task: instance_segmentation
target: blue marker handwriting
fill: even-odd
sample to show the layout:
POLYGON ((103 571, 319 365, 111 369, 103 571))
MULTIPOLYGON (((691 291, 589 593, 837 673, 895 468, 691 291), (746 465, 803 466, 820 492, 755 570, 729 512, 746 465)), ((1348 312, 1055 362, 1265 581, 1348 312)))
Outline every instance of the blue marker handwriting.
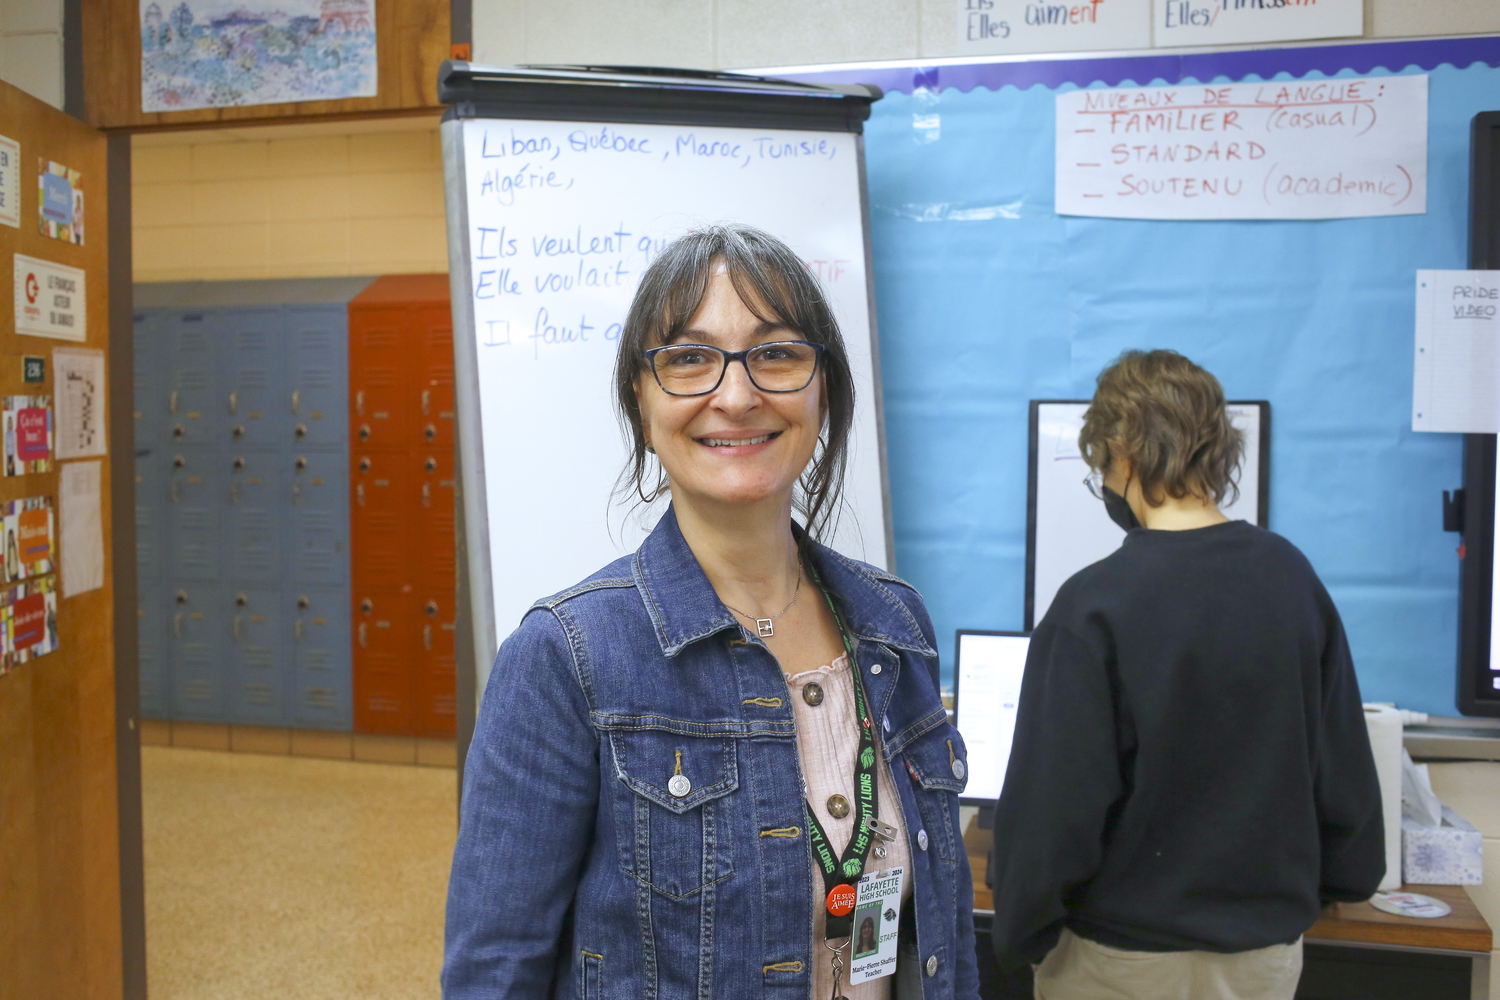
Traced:
POLYGON ((561 146, 553 143, 549 137, 520 137, 511 129, 508 136, 494 136, 492 132, 486 130, 481 141, 480 155, 484 158, 498 158, 523 156, 532 157, 540 157, 545 160, 555 160, 561 152, 561 146))
POLYGON ((533 236, 531 240, 533 255, 537 257, 556 257, 576 254, 582 256, 608 254, 619 254, 625 252, 624 240, 630 236, 621 223, 615 231, 584 238, 581 223, 576 229, 574 234, 533 236))
POLYGON ((502 206, 513 206, 518 192, 543 189, 567 189, 572 187, 573 179, 559 177, 556 171, 533 167, 528 161, 513 171, 489 170, 485 172, 480 184, 480 197, 491 196, 502 206))

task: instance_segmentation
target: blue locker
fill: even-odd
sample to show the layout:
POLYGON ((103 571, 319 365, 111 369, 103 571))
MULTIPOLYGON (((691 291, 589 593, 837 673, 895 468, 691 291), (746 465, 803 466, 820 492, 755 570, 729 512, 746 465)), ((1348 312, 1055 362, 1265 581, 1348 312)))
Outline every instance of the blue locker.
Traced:
POLYGON ((225 665, 229 624, 221 586, 188 581, 169 598, 170 629, 167 643, 172 684, 170 709, 174 720, 209 722, 228 722, 227 673, 225 665))
POLYGON ((348 587, 308 587, 294 592, 287 604, 289 617, 293 622, 292 641, 293 685, 292 726, 346 730, 352 727, 352 681, 350 659, 350 612, 348 587))
POLYGON ((158 588, 137 589, 138 662, 141 716, 151 719, 171 719, 171 679, 167 641, 167 605, 158 588))
POLYGON ((228 498, 228 474, 218 449, 210 447, 179 447, 173 449, 168 476, 167 536, 169 573, 174 581, 216 582, 222 578, 224 558, 223 547, 224 519, 228 498))
POLYGON ((314 307, 290 307, 286 308, 287 360, 291 374, 290 410, 293 415, 293 436, 298 447, 306 449, 341 448, 346 444, 348 419, 347 408, 347 303, 314 307))
POLYGON ((167 402, 170 439, 176 446, 211 446, 218 443, 222 432, 218 430, 220 410, 217 377, 218 316, 208 310, 168 312, 162 316, 162 332, 166 339, 166 368, 169 381, 167 402))
POLYGON ((253 584, 261 585, 278 583, 284 573, 282 537, 286 512, 286 494, 281 484, 282 458, 275 450, 247 450, 235 451, 229 462, 229 504, 225 519, 227 530, 227 568, 230 585, 253 584))
POLYGON ((290 417, 283 392, 286 378, 283 344, 285 339, 285 311, 277 308, 224 309, 217 318, 225 415, 229 424, 229 444, 235 448, 274 448, 283 442, 290 417))
POLYGON ((292 465, 292 502, 287 549, 289 579, 310 585, 347 585, 349 581, 348 494, 348 459, 343 451, 309 451, 295 455, 292 465))
POLYGON ((229 657, 230 691, 230 721, 244 724, 267 725, 286 725, 286 674, 290 674, 281 645, 281 596, 279 588, 271 588, 235 590, 232 600, 229 657))

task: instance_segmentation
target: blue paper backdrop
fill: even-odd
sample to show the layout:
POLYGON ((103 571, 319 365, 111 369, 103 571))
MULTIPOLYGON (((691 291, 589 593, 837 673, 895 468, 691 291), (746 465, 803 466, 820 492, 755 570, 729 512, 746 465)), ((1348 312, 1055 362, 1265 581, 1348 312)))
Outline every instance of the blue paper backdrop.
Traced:
MULTIPOLYGON (((1365 698, 1436 713, 1455 714, 1458 536, 1442 532, 1440 492, 1461 485, 1461 437, 1410 431, 1415 269, 1465 267, 1469 124, 1474 113, 1500 107, 1500 71, 1477 64, 1430 70, 1428 209, 1426 215, 1312 222, 1150 222, 1058 217, 1053 211, 1054 90, 1044 86, 927 90, 918 71, 912 93, 890 93, 875 105, 866 135, 897 569, 923 591, 934 619, 950 684, 954 629, 1019 629, 1022 625, 1025 552, 1028 400, 1089 396, 1096 373, 1124 348, 1178 349, 1219 376, 1229 397, 1272 401, 1271 526, 1306 552, 1343 612, 1365 698)), ((1180 81, 1142 78, 1135 85, 1180 81)))

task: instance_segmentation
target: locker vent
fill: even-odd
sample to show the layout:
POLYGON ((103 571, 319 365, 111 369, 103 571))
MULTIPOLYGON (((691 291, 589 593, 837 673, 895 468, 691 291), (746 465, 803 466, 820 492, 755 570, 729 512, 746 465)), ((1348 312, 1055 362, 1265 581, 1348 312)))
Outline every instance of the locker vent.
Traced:
POLYGON ((305 387, 312 388, 322 388, 333 384, 333 374, 330 370, 322 368, 303 368, 300 373, 300 384, 305 387))
POLYGON ((269 336, 263 331, 240 331, 237 336, 239 350, 265 350, 269 345, 269 336))
POLYGON ((363 372, 365 385, 384 387, 397 385, 401 381, 395 369, 379 368, 368 368, 363 372))
POLYGON ((308 330, 300 333, 299 338, 299 347, 308 350, 326 350, 332 346, 333 340, 331 332, 326 330, 308 330))
POLYGON ((275 650, 268 647, 244 647, 243 652, 242 663, 246 668, 261 670, 267 670, 274 669, 275 663, 275 650))
POLYGON ((305 688, 304 701, 307 706, 312 708, 333 709, 338 707, 336 692, 330 688, 320 687, 305 688))
POLYGON ((330 650, 319 648, 306 650, 303 656, 302 664, 304 669, 321 671, 332 669, 333 665, 333 659, 330 650))
POLYGON ((195 368, 179 368, 174 373, 174 383, 178 389, 195 389, 208 387, 209 383, 208 373, 205 369, 195 368))
POLYGON ((241 388, 264 388, 268 381, 268 374, 266 370, 261 368, 243 368, 236 373, 236 380, 241 388))
POLYGON ((400 699, 388 696, 372 695, 366 699, 367 708, 372 712, 391 713, 401 713, 403 703, 400 699))
POLYGON ((391 348, 398 346, 398 337, 395 330, 366 330, 360 334, 360 343, 362 347, 374 349, 391 348))
POLYGON ((183 685, 182 694, 185 699, 195 701, 211 701, 213 697, 213 687, 212 680, 200 680, 188 681, 183 685))
POLYGON ((433 711, 435 715, 446 716, 456 716, 456 696, 448 695, 441 695, 433 698, 433 711))

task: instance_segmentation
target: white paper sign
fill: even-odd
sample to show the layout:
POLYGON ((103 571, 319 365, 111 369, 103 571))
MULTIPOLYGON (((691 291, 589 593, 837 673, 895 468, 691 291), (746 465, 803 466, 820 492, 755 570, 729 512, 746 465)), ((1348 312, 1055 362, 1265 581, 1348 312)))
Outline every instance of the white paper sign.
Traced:
POLYGON ((1154 45, 1159 46, 1215 45, 1301 39, 1355 36, 1363 34, 1364 0, 1154 0, 1154 45))
POLYGON ((1056 209, 1058 214, 1143 219, 1311 219, 1420 214, 1426 211, 1427 117, 1427 76, 1384 77, 1163 87, 1074 90, 1056 96, 1056 209))
POLYGON ((1500 271, 1418 270, 1417 275, 1415 355, 1412 429, 1416 431, 1494 434, 1500 431, 1500 314, 1500 271))
POLYGON ((16 254, 14 260, 15 333, 83 342, 86 338, 86 295, 85 272, 77 268, 16 254))
POLYGON ((0 135, 0 223, 19 229, 21 208, 20 149, 18 142, 0 135))
POLYGON ((101 461, 64 463, 61 468, 59 490, 61 495, 60 538, 63 596, 69 597, 102 587, 104 580, 104 562, 101 514, 101 461))
POLYGON ((53 353, 56 418, 56 452, 58 458, 65 459, 99 456, 106 454, 105 361, 103 351, 74 348, 57 348, 53 353))
POLYGON ((958 47, 962 54, 989 54, 1147 48, 1151 43, 1151 0, 1086 0, 1063 3, 1044 3, 1033 0, 957 0, 958 47))

